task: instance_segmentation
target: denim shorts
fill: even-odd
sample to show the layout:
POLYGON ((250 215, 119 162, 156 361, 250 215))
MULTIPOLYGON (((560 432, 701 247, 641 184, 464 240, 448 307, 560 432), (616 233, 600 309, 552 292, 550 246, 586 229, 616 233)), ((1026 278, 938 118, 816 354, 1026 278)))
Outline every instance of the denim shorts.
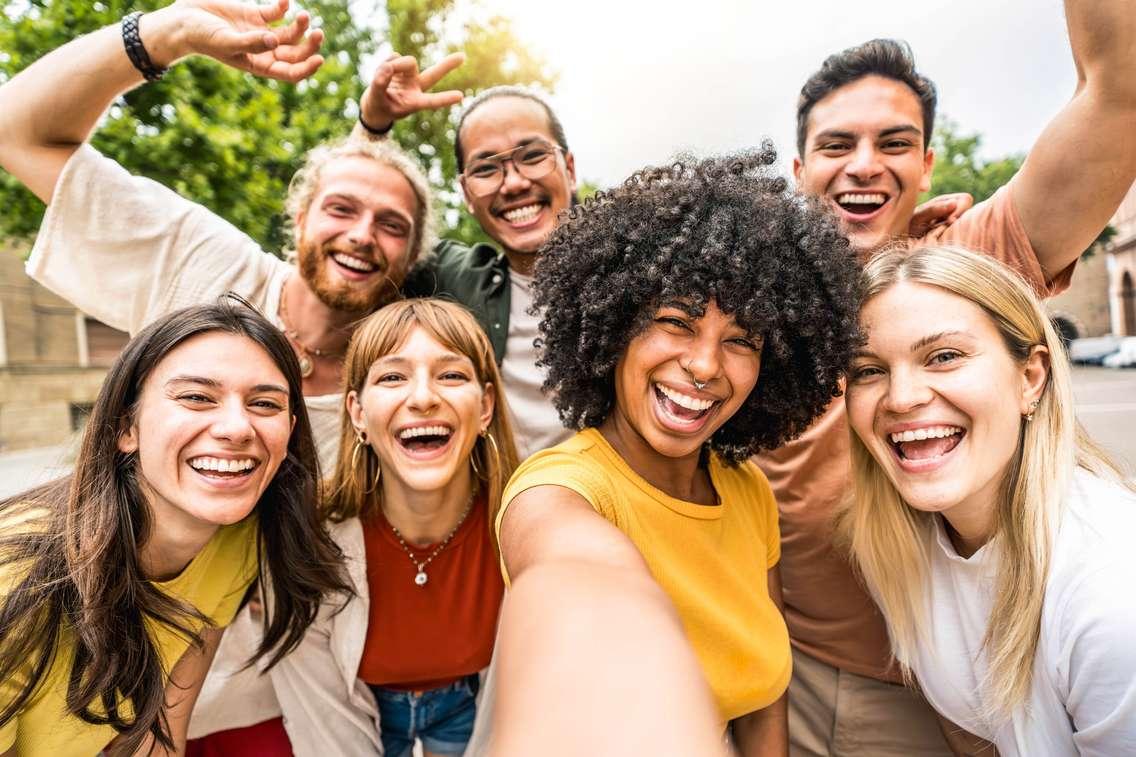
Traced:
POLYGON ((476 712, 476 697, 479 687, 479 675, 474 673, 456 682, 439 688, 420 692, 402 691, 370 685, 377 702, 380 718, 380 734, 385 757, 410 757, 416 738, 421 740, 425 750, 436 754, 461 756, 464 752, 472 733, 476 712))

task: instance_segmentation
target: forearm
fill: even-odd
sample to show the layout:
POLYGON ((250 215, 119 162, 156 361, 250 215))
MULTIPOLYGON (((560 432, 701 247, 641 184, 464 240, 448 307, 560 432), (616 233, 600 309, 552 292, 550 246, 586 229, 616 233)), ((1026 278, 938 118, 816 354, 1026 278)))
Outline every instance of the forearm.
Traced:
POLYGON ((787 692, 771 705, 732 721, 732 731, 735 743, 741 757, 782 757, 788 754, 787 692))
POLYGON ((1066 0, 1065 5, 1067 24, 1071 47, 1079 78, 1079 89, 1088 88, 1107 102, 1131 110, 1136 109, 1136 77, 1132 76, 1136 63, 1136 0, 1066 0))
MULTIPOLYGON (((72 41, 41 58, 0 87, 0 165, 22 181, 45 202, 49 200, 60 171, 77 146, 87 139, 103 113, 120 94, 145 80, 126 55, 119 24, 115 24, 72 41)), ((153 63, 161 67, 167 66, 179 57, 179 38, 176 8, 166 8, 140 17, 140 34, 153 63)))

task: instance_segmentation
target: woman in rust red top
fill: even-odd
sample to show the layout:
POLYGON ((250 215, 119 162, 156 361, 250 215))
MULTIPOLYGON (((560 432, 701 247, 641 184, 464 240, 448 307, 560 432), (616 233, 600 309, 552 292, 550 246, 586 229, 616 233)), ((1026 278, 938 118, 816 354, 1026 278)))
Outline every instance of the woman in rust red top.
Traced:
POLYGON ((408 755, 419 740, 427 755, 462 755, 474 722, 479 673, 490 662, 503 586, 490 528, 505 483, 518 462, 507 412, 497 389, 501 384, 490 343, 472 316, 458 305, 437 300, 415 299, 390 305, 368 318, 355 332, 345 360, 346 404, 339 459, 323 502, 330 532, 345 553, 356 596, 346 604, 327 602, 300 648, 271 672, 293 748, 298 755, 408 755))

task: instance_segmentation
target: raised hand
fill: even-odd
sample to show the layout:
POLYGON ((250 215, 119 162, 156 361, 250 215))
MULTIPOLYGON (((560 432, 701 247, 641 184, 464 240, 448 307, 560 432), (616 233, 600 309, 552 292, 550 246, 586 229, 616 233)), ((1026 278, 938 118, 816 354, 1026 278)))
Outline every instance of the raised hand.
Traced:
MULTIPOLYGON (((195 53, 211 57, 232 67, 265 77, 292 82, 297 82, 313 74, 324 61, 317 53, 323 40, 323 32, 317 29, 309 31, 310 17, 306 12, 299 12, 289 24, 273 27, 269 25, 284 18, 289 5, 288 0, 278 0, 263 4, 251 4, 234 0, 179 0, 167 9, 177 17, 180 43, 169 50, 172 60, 154 60, 159 65, 168 65, 176 58, 195 53)), ((146 27, 141 30, 145 42, 146 27)))
POLYGON ((447 107, 462 102, 462 92, 455 90, 433 93, 428 91, 441 79, 464 62, 465 56, 461 53, 453 53, 426 69, 419 72, 417 60, 411 56, 392 56, 379 66, 360 103, 361 118, 366 125, 375 130, 384 130, 397 120, 422 110, 447 107))

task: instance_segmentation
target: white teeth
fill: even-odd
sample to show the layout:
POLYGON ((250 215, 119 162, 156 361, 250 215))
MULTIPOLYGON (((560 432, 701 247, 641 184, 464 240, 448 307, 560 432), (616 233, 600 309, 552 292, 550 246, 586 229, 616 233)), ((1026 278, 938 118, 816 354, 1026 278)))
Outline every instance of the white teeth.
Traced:
POLYGON ((512 209, 502 213, 503 217, 511 223, 519 223, 529 221, 539 213, 542 206, 538 203, 517 208, 512 209))
POLYGON ((844 193, 836 197, 838 203, 857 204, 883 204, 886 200, 886 196, 881 193, 844 193))
POLYGON ((337 263, 353 270, 370 273, 376 271, 378 267, 373 264, 345 254, 339 253, 333 253, 332 257, 337 263))
POLYGON ((406 440, 412 438, 424 436, 448 436, 453 432, 447 427, 439 425, 433 426, 424 426, 405 429, 399 433, 399 439, 406 440))
POLYGON ((705 400, 687 396, 660 384, 656 384, 660 392, 676 404, 684 408, 695 411, 701 411, 710 407, 714 404, 714 400, 705 400))
POLYGON ((951 426, 936 426, 904 431, 890 434, 891 443, 907 442, 935 438, 945 438, 962 432, 962 428, 951 426))
POLYGON ((256 462, 252 459, 226 459, 210 457, 200 457, 189 460, 189 465, 197 470, 206 470, 220 472, 240 472, 250 470, 255 466, 256 462))

